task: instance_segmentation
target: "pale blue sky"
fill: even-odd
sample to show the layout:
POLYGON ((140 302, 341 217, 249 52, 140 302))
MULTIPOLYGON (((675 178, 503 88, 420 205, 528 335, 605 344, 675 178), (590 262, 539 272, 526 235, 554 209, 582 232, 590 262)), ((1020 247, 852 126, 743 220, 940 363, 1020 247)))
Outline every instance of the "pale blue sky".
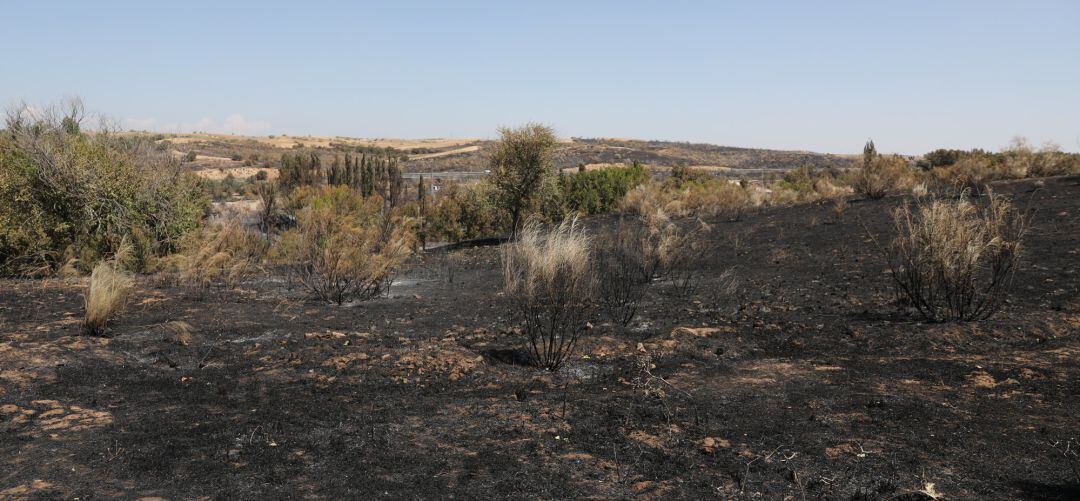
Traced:
POLYGON ((172 131, 193 129, 258 134, 306 134, 378 137, 491 137, 498 126, 533 121, 549 122, 563 136, 651 138, 709 142, 728 145, 856 153, 869 136, 885 151, 920 153, 936 147, 1002 147, 1018 133, 1038 142, 1052 140, 1073 151, 1080 149, 1080 1, 745 1, 564 1, 174 2, 46 1, 2 2, 0 100, 43 104, 70 95, 80 95, 91 110, 107 114, 132 127, 172 131))

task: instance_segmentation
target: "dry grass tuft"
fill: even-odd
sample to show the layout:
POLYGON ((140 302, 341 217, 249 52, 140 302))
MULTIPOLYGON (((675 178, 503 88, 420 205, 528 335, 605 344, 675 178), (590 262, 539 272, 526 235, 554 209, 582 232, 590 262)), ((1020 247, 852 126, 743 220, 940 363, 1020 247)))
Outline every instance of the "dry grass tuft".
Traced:
POLYGON ((114 262, 104 261, 93 268, 89 286, 84 298, 85 306, 85 315, 83 323, 83 329, 86 334, 101 336, 105 333, 108 322, 123 310, 133 285, 133 280, 126 274, 116 268, 114 262))
POLYGON ((1001 308, 1011 285, 1022 253, 1021 243, 1026 227, 1026 221, 1006 198, 990 193, 988 206, 980 208, 969 200, 966 192, 953 199, 929 199, 918 201, 915 206, 905 205, 893 213, 897 235, 887 250, 890 269, 899 294, 916 308, 929 321, 970 321, 988 318, 1001 308))
POLYGON ((188 235, 181 243, 179 252, 163 259, 159 268, 193 291, 197 297, 204 297, 214 284, 223 284, 229 287, 235 287, 259 271, 261 262, 267 254, 268 242, 261 234, 246 227, 236 219, 229 219, 222 223, 188 235))
POLYGON ((527 223, 521 232, 519 240, 507 245, 503 251, 503 270, 506 294, 511 300, 514 314, 522 320, 534 363, 549 370, 557 370, 573 352, 579 335, 588 317, 589 303, 594 287, 594 279, 591 271, 591 239, 586 235, 576 219, 568 219, 554 229, 543 231, 535 221, 527 223))

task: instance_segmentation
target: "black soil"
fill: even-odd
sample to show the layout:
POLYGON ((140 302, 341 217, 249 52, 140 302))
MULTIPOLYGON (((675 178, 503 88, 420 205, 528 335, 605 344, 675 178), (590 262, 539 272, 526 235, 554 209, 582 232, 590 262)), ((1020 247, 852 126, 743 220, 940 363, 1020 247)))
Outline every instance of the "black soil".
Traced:
MULTIPOLYGON (((434 254, 404 273, 388 298, 342 308, 313 302, 283 281, 262 280, 202 295, 146 277, 107 339, 80 336, 82 285, 53 281, 0 281, 0 498, 377 498, 619 498, 894 499, 1078 499, 1080 494, 1076 451, 1080 430, 1080 189, 1075 180, 1056 178, 997 185, 1021 207, 1037 209, 1012 298, 1000 315, 977 324, 925 324, 898 305, 869 234, 889 235, 889 210, 904 200, 853 201, 838 215, 831 202, 763 210, 733 222, 712 220, 711 246, 689 295, 661 281, 650 286, 647 304, 629 328, 616 328, 597 319, 572 362, 555 374, 528 368, 499 290, 498 248, 489 247, 434 254), (733 268, 738 281, 734 295, 724 290, 722 272, 733 268)), ((596 229, 612 228, 611 217, 590 221, 596 229)))

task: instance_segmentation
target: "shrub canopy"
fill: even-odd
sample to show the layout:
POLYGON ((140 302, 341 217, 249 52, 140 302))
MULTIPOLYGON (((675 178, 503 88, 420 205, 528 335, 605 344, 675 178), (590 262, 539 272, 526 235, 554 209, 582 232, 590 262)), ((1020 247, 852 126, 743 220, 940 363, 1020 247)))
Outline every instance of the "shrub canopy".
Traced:
POLYGON ((130 267, 142 271, 148 257, 173 251, 179 238, 199 225, 208 211, 209 202, 195 176, 181 170, 179 163, 148 138, 122 135, 104 131, 82 132, 78 125, 78 114, 31 113, 24 109, 9 114, 6 128, 0 135, 0 275, 51 273, 73 259, 84 272, 100 260, 116 253, 122 242, 130 242, 134 249, 130 267))

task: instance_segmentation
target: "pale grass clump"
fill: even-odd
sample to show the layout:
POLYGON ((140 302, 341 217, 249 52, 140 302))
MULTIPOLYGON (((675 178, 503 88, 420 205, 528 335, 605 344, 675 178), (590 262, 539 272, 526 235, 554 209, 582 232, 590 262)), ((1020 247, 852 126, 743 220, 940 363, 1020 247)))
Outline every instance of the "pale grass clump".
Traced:
POLYGON ((595 282, 591 268, 591 240, 575 219, 568 219, 555 228, 545 231, 534 220, 527 223, 520 233, 520 239, 506 246, 502 252, 505 292, 511 302, 513 314, 522 321, 533 361, 537 366, 552 370, 558 369, 572 354, 579 336, 585 326, 595 282))
POLYGON ((814 200, 827 199, 836 199, 846 197, 855 191, 850 187, 841 185, 829 179, 819 179, 814 182, 814 200))
POLYGON ((620 203, 622 211, 644 215, 654 214, 659 210, 672 217, 713 216, 722 216, 737 221, 751 204, 751 194, 739 184, 720 179, 709 180, 690 183, 680 186, 666 185, 659 183, 648 183, 640 185, 629 191, 620 203))
POLYGON ((666 197, 662 186, 658 183, 646 183, 636 187, 628 192, 620 202, 619 206, 622 211, 639 214, 649 214, 654 212, 664 206, 666 197))
POLYGON ((965 192, 954 199, 929 199, 917 202, 915 208, 905 205, 894 212, 894 223, 898 234, 887 250, 890 267, 899 295, 908 300, 922 316, 931 321, 970 321, 988 318, 1000 309, 1005 300, 1019 264, 1026 221, 1006 198, 990 193, 988 206, 980 208, 969 200, 965 192))
POLYGON ((236 287, 244 280, 254 275, 261 269, 260 264, 267 254, 268 242, 260 233, 246 227, 236 219, 229 219, 223 222, 190 234, 181 242, 179 252, 162 259, 159 270, 174 277, 178 282, 185 285, 201 297, 215 284, 223 284, 228 287, 236 287))
POLYGON ((88 289, 84 297, 85 313, 83 324, 84 332, 91 335, 101 335, 105 333, 108 322, 122 311, 134 284, 132 278, 117 268, 115 262, 103 261, 96 265, 92 272, 88 289))

